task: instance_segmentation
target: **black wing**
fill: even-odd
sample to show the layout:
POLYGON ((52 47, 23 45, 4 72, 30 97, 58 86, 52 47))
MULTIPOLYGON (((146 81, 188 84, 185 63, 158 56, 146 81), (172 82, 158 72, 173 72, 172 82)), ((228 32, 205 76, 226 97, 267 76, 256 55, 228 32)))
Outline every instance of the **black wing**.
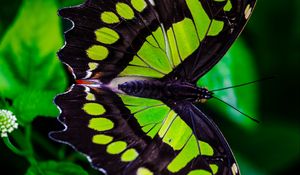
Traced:
MULTIPOLYGON (((116 12, 116 5, 118 2, 131 4, 124 0, 112 0, 108 1, 104 0, 87 0, 84 4, 75 7, 63 9, 59 11, 59 15, 73 22, 73 28, 66 32, 65 35, 66 45, 59 51, 58 55, 62 62, 68 65, 72 70, 75 79, 98 79, 103 82, 108 82, 119 74, 129 63, 140 48, 145 39, 159 24, 159 22, 154 14, 154 11, 147 0, 147 7, 140 13, 135 12, 135 18, 130 20, 125 19, 116 12), (118 39, 114 42, 101 42, 97 36, 96 31, 102 28, 108 28, 115 32, 116 32, 118 39), (118 16, 116 22, 104 22, 101 16, 107 12, 118 16), (97 49, 89 51, 93 46, 98 46, 98 51, 97 49), (93 55, 95 56, 89 56, 89 54, 93 55)), ((114 37, 101 31, 101 38, 107 37, 113 41, 114 37)), ((109 21, 111 17, 109 13, 108 15, 104 15, 109 21)))
POLYGON ((192 103, 188 102, 180 102, 173 106, 174 110, 178 113, 189 126, 192 126, 194 133, 198 139, 206 142, 210 144, 214 149, 215 153, 213 157, 201 156, 201 159, 206 160, 203 162, 213 163, 218 165, 219 169, 217 174, 228 175, 233 174, 231 175, 236 175, 240 174, 237 163, 229 146, 225 138, 214 122, 207 116, 201 111, 201 107, 195 107, 192 103))
POLYGON ((201 0, 202 5, 208 13, 210 19, 215 19, 225 22, 222 31, 218 35, 214 36, 205 36, 197 50, 190 55, 185 61, 176 68, 168 75, 163 78, 166 79, 179 79, 193 83, 196 83, 198 79, 211 69, 224 55, 242 31, 248 20, 256 3, 256 0, 230 0, 232 9, 228 11, 224 6, 224 2, 230 2, 228 1, 223 1, 223 6, 222 3, 211 0, 201 0))
POLYGON ((252 11, 255 4, 255 0, 226 0, 222 1, 206 0, 151 0, 140 1, 147 3, 143 9, 136 8, 130 0, 114 0, 110 1, 98 0, 87 0, 84 4, 76 7, 63 9, 58 13, 63 17, 71 20, 74 24, 73 28, 65 34, 66 44, 62 50, 58 53, 59 57, 65 64, 69 65, 76 79, 98 79, 102 82, 107 83, 120 74, 130 64, 139 68, 152 68, 155 72, 157 69, 151 65, 151 59, 164 59, 156 57, 143 58, 144 53, 139 53, 146 42, 153 50, 158 47, 162 50, 164 55, 170 57, 166 48, 173 42, 170 39, 174 40, 173 47, 170 52, 175 55, 179 54, 180 59, 179 63, 169 63, 173 65, 171 72, 167 71, 163 79, 180 79, 191 82, 195 82, 215 64, 216 64, 229 48, 242 30, 252 11), (181 51, 185 50, 184 46, 178 41, 178 33, 170 34, 176 30, 175 23, 179 23, 185 20, 192 20, 194 24, 193 35, 198 35, 200 45, 195 48, 193 52, 188 52, 189 55, 181 55, 181 51), (132 9, 132 18, 122 14, 122 12, 118 12, 116 6, 121 3, 125 4, 128 8, 132 9), (163 41, 153 33, 158 30, 162 30, 164 36, 163 41), (223 26, 221 29, 213 25, 215 21, 221 22, 223 26), (205 17, 197 17, 198 11, 204 14, 205 17), (137 63, 134 59, 135 55, 139 60, 145 63, 137 63), (202 27, 202 20, 206 20, 205 26, 202 27), (155 41, 151 42, 148 38, 152 36, 155 41), (193 4, 197 5, 197 9, 192 9, 193 4))
POLYGON ((66 93, 58 96, 54 102, 60 107, 61 113, 59 119, 65 126, 64 131, 52 132, 50 135, 53 139, 70 145, 75 149, 87 156, 95 168, 108 174, 117 174, 134 175, 141 171, 146 171, 156 174, 179 174, 177 175, 187 174, 193 171, 201 171, 206 173, 215 174, 234 175, 239 174, 239 170, 228 145, 220 132, 210 119, 209 119, 198 109, 189 102, 182 102, 170 108, 158 100, 145 99, 141 100, 149 104, 141 104, 140 98, 136 97, 121 97, 108 89, 96 88, 91 88, 80 85, 73 85, 71 89, 66 93), (159 113, 153 114, 157 108, 161 108, 159 113), (162 108, 166 109, 166 113, 161 112, 162 108), (177 133, 179 128, 182 134, 177 133))
POLYGON ((121 174, 129 163, 121 161, 121 157, 120 154, 107 154, 107 145, 112 142, 126 141, 127 146, 121 152, 131 149, 140 152, 147 146, 150 141, 150 139, 145 136, 134 117, 131 117, 130 111, 126 108, 119 97, 114 93, 106 89, 91 89, 85 86, 77 85, 73 85, 69 91, 56 97, 55 102, 59 107, 61 111, 59 118, 59 120, 66 128, 62 131, 54 132, 50 133, 50 137, 56 140, 70 145, 75 149, 89 157, 89 160, 96 169, 109 174, 121 174), (103 110, 103 114, 90 114, 83 109, 85 104, 93 104, 93 103, 101 106, 94 110, 103 110), (99 125, 97 131, 97 124, 103 125, 101 130, 99 125), (112 124, 113 128, 109 128, 112 124), (91 123, 93 119, 95 122, 91 123))

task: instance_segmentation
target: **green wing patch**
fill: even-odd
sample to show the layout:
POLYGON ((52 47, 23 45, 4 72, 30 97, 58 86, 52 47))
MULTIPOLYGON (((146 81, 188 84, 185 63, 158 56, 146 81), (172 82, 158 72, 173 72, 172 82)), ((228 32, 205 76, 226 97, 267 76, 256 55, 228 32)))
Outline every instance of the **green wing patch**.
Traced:
MULTIPOLYGON (((214 156, 214 150, 209 143, 202 141, 197 139, 193 132, 191 127, 186 124, 182 118, 162 102, 158 100, 136 97, 126 95, 122 94, 118 94, 121 98, 125 105, 136 119, 143 131, 151 138, 158 137, 166 144, 170 146, 174 151, 178 151, 178 154, 174 158, 170 159, 170 163, 166 166, 168 171, 174 173, 178 172, 199 156, 214 156)), ((218 166, 215 164, 208 164, 212 167, 211 170, 202 170, 212 174, 209 172, 217 172, 218 166)))
POLYGON ((217 35, 223 29, 224 23, 223 21, 214 20, 210 20, 204 9, 199 1, 195 0, 196 1, 187 1, 188 4, 194 18, 195 19, 185 18, 181 21, 174 23, 166 30, 164 25, 159 26, 152 34, 147 37, 141 48, 133 58, 133 59, 125 69, 120 74, 120 76, 139 76, 155 78, 161 78, 169 73, 177 66, 189 56, 199 48, 201 42, 206 35, 213 36, 217 35), (198 12, 193 13, 193 10, 198 12))

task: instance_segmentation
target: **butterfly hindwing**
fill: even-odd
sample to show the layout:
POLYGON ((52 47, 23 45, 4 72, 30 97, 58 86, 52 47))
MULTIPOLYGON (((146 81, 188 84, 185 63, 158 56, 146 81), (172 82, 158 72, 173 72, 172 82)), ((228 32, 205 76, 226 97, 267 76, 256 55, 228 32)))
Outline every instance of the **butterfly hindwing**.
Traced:
POLYGON ((72 145, 74 148, 88 156, 93 166, 98 169, 109 174, 135 174, 139 171, 146 170, 155 174, 187 174, 193 171, 197 171, 204 172, 208 174, 233 174, 231 168, 232 166, 236 165, 231 152, 225 140, 222 135, 213 123, 200 111, 196 107, 189 103, 178 104, 172 109, 159 100, 135 97, 120 94, 118 95, 108 89, 92 88, 80 85, 74 85, 68 92, 57 97, 55 101, 61 110, 60 120, 66 127, 64 131, 51 133, 51 137, 62 142, 72 145), (196 131, 192 126, 197 126, 196 131))
POLYGON ((73 85, 69 91, 56 97, 55 102, 60 108, 61 112, 59 119, 66 127, 63 131, 53 132, 50 135, 53 139, 70 145, 87 156, 95 168, 108 174, 135 174, 139 171, 147 171, 159 174, 175 155, 172 149, 157 136, 158 131, 160 130, 162 121, 156 121, 159 119, 163 120, 170 113, 170 109, 160 101, 149 99, 140 99, 135 97, 125 96, 119 96, 109 90, 100 88, 92 89, 88 87, 80 85, 73 85), (122 101, 127 102, 126 106, 122 101))
POLYGON ((204 162, 207 162, 210 166, 210 167, 214 174, 231 174, 236 175, 240 174, 236 161, 227 142, 222 134, 214 122, 207 116, 201 111, 201 108, 195 106, 189 102, 183 102, 174 106, 174 110, 181 116, 188 126, 192 126, 190 127, 193 128, 193 133, 201 142, 208 143, 209 147, 202 145, 204 146, 199 145, 201 151, 200 155, 201 159, 196 161, 199 163, 194 163, 195 166, 204 162), (202 152, 203 149, 206 152, 202 152), (208 149, 211 148, 212 150, 208 149), (205 153, 205 155, 202 154, 205 153))
POLYGON ((58 132, 53 132, 49 135, 56 140, 69 144, 79 151, 88 156, 93 166, 97 169, 110 174, 120 174, 128 164, 131 161, 135 159, 138 155, 147 145, 147 138, 142 136, 145 135, 134 118, 130 117, 130 113, 127 108, 125 108, 119 97, 109 90, 103 89, 96 89, 94 90, 84 86, 78 85, 74 85, 67 93, 60 95, 55 99, 55 103, 60 107, 61 113, 59 119, 66 127, 64 131, 58 132))

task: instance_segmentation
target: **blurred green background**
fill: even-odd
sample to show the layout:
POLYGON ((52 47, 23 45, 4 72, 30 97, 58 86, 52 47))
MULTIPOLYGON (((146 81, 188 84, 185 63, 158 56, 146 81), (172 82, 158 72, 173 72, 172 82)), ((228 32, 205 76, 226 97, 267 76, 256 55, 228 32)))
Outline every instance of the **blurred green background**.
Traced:
MULTIPOLYGON (((240 37, 226 55, 198 84, 214 89, 247 82, 266 77, 275 76, 275 78, 248 86, 220 92, 216 94, 221 98, 261 121, 258 125, 230 108, 212 100, 208 102, 207 109, 208 115, 212 116, 226 137, 236 156, 243 175, 274 175, 293 174, 298 168, 300 160, 299 76, 300 72, 300 19, 300 0, 291 0, 287 3, 277 0, 259 0, 251 19, 240 37)), ((7 1, 1 0, 0 15, 0 109, 9 109, 17 116, 20 127, 10 135, 11 142, 21 150, 26 152, 25 156, 15 154, 0 140, 0 155, 1 168, 0 173, 7 172, 14 175, 25 174, 29 175, 40 174, 98 174, 90 167, 85 158, 68 147, 50 140, 47 135, 49 131, 62 129, 56 120, 58 111, 52 101, 55 95, 65 91, 72 82, 70 75, 56 57, 56 53, 63 44, 63 31, 70 27, 70 23, 64 21, 57 16, 57 9, 68 6, 79 4, 83 0, 13 0, 7 1)))

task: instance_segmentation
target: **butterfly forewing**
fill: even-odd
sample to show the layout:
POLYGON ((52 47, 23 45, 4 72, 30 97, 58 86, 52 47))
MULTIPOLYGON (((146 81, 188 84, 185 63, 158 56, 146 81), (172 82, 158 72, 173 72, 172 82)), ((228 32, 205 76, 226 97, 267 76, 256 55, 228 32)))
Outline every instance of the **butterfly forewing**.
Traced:
POLYGON ((108 82, 113 78, 117 76, 140 76, 160 78, 172 78, 176 76, 194 82, 212 67, 224 54, 236 38, 243 28, 256 1, 252 0, 227 0, 222 1, 204 0, 200 1, 196 0, 181 0, 175 1, 171 0, 155 1, 134 0, 130 1, 98 1, 88 0, 85 4, 74 8, 67 8, 60 11, 60 15, 73 21, 74 23, 74 28, 66 33, 66 45, 59 53, 60 59, 72 68, 76 79, 98 78, 103 82, 108 82))
MULTIPOLYGON (((196 83, 196 81, 213 67, 223 56, 238 36, 243 29, 251 14, 256 2, 255 0, 230 0, 226 1, 202 0, 201 1, 195 0, 189 0, 191 1, 186 1, 192 15, 191 19, 195 25, 198 36, 199 42, 195 50, 191 51, 183 63, 176 67, 171 73, 164 77, 166 79, 181 79, 196 83)), ((181 42, 177 42, 177 45, 187 40, 186 38, 181 42)), ((181 50, 187 50, 185 48, 181 50)))
POLYGON ((132 5, 126 1, 98 1, 88 0, 85 4, 77 7, 64 9, 60 10, 60 15, 74 22, 74 28, 66 33, 66 45, 58 54, 61 60, 70 66, 72 69, 76 79, 99 78, 102 82, 106 82, 117 76, 127 65, 145 41, 145 37, 149 35, 152 28, 152 26, 157 26, 159 25, 152 9, 145 4, 146 7, 141 9, 137 4, 135 11, 132 5))

